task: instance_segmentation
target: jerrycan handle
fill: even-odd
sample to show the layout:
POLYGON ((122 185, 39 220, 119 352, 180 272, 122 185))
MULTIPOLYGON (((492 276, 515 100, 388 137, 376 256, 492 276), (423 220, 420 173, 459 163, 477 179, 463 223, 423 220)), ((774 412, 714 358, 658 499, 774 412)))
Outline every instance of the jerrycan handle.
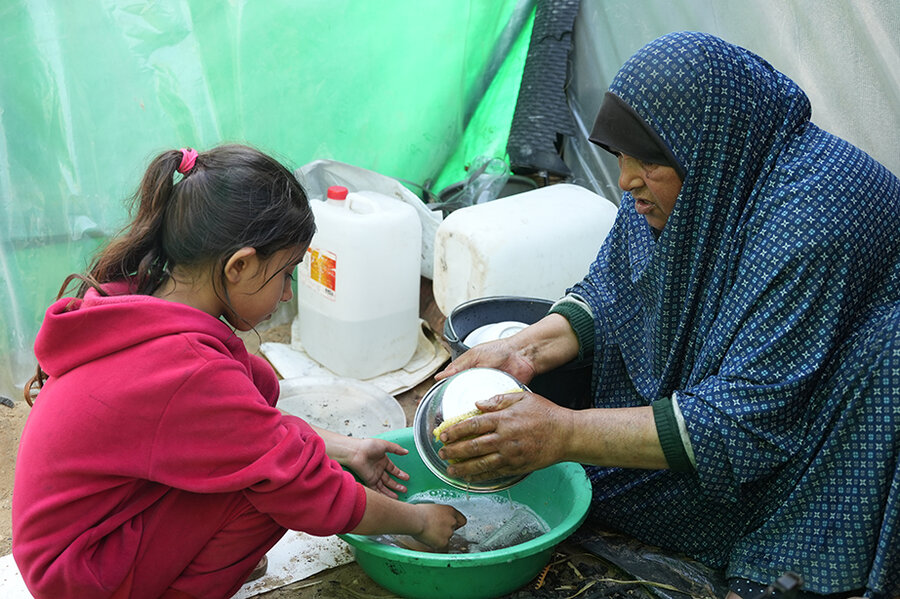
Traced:
POLYGON ((451 319, 447 318, 444 323, 444 336, 450 344, 458 343, 460 340, 458 335, 453 326, 451 319))
POLYGON ((359 214, 370 214, 378 211, 378 205, 374 200, 360 193, 353 193, 348 196, 349 207, 350 211, 359 214))

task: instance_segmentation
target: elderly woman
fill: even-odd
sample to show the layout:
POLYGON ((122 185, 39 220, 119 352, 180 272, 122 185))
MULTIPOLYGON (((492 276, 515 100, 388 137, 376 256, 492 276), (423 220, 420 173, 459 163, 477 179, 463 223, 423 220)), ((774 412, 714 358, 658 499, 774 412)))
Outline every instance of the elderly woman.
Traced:
POLYGON ((623 197, 617 220, 586 277, 539 322, 512 337, 475 347, 452 363, 438 379, 475 365, 502 368, 525 382, 580 355, 593 354, 594 408, 573 412, 532 393, 502 395, 478 404, 484 413, 444 432, 442 456, 464 460, 451 467, 451 474, 473 480, 532 471, 563 460, 584 463, 594 486, 592 521, 726 569, 733 597, 750 598, 787 569, 803 574, 806 592, 824 595, 867 592, 870 597, 895 597, 900 591, 900 236, 900 181, 867 154, 811 124, 809 99, 796 84, 755 54, 703 33, 668 34, 641 49, 619 70, 600 109, 590 140, 618 156, 623 197))

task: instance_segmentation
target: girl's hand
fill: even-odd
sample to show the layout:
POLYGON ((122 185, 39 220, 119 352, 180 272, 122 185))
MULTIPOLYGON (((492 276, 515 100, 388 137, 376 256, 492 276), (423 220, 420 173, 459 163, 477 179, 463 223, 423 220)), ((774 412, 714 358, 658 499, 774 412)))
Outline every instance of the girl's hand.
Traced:
POLYGON ((403 493, 408 490, 398 479, 405 481, 409 479, 409 475, 394 464, 389 458, 387 454, 392 453, 399 455, 407 454, 408 450, 397 444, 382 439, 364 438, 357 441, 345 464, 349 468, 354 472, 365 485, 389 497, 396 499, 399 493, 403 493))
POLYGON ((310 426, 325 442, 327 455, 346 468, 351 469, 365 485, 393 499, 398 498, 397 493, 405 493, 408 489, 396 479, 409 480, 409 475, 397 467, 389 458, 387 453, 402 455, 408 454, 408 450, 395 443, 379 439, 350 437, 311 425, 310 426))
POLYGON ((439 551, 446 549, 455 530, 466 524, 466 517, 451 506, 431 503, 412 504, 392 500, 371 489, 366 489, 367 502, 365 512, 361 521, 351 532, 364 535, 388 534, 398 536, 400 541, 409 548, 417 550, 433 549, 439 551))
POLYGON ((450 505, 424 503, 415 505, 416 510, 420 513, 423 520, 423 528, 421 533, 412 535, 414 539, 438 551, 446 549, 452 536, 457 529, 465 525, 467 520, 464 515, 450 505))

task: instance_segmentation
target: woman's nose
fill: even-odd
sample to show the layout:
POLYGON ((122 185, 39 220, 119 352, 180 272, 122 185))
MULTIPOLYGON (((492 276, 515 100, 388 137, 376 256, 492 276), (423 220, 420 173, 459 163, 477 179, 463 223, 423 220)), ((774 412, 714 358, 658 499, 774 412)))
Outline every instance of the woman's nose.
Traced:
POLYGON ((643 184, 640 174, 640 169, 637 160, 628 156, 623 155, 619 155, 618 160, 619 172, 618 185, 624 191, 630 191, 639 187, 643 184))

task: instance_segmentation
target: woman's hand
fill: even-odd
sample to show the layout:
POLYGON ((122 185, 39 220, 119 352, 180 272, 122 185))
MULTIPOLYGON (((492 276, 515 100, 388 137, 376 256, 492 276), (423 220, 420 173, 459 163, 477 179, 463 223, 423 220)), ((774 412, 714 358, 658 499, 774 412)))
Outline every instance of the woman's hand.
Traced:
POLYGON ((399 480, 409 480, 409 475, 398 467, 390 460, 388 453, 403 455, 407 454, 408 450, 395 443, 380 439, 366 438, 357 440, 355 446, 344 464, 354 472, 365 485, 391 498, 398 498, 397 493, 404 493, 408 489, 399 480))
POLYGON ((443 432, 440 439, 446 444, 438 452, 444 460, 461 460, 448 466, 448 475, 465 480, 476 481, 528 473, 559 462, 569 461, 608 467, 663 469, 668 467, 660 442, 651 406, 622 408, 569 410, 531 392, 522 392, 496 396, 475 404, 484 413, 462 421, 443 432))
POLYGON ((439 451, 440 458, 447 460, 461 460, 448 466, 448 474, 455 478, 476 481, 528 473, 567 459, 567 441, 573 437, 574 412, 561 407, 543 397, 530 392, 502 394, 475 404, 484 414, 465 420, 447 429, 440 437, 445 444, 439 451))
POLYGON ((524 384, 528 384, 534 376, 556 368, 575 358, 578 354, 578 340, 567 319, 559 314, 553 313, 509 337, 477 345, 464 353, 451 363, 447 368, 435 375, 435 379, 439 381, 469 368, 476 367, 484 367, 498 369, 508 373, 524 384))
POLYGON ((444 369, 435 375, 435 379, 440 381, 464 370, 475 367, 492 368, 507 372, 521 382, 527 384, 536 374, 534 366, 525 356, 521 354, 509 339, 500 339, 480 344, 466 351, 444 369))

